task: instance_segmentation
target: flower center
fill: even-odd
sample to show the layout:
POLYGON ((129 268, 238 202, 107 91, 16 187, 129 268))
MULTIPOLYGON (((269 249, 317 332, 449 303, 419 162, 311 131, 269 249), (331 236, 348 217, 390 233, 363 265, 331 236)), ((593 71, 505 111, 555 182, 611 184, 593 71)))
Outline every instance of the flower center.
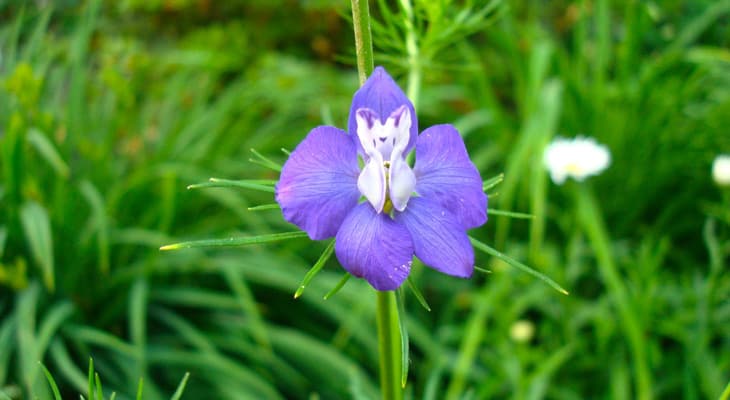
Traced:
POLYGON ((361 108, 356 111, 357 135, 365 154, 364 160, 365 164, 358 179, 358 188, 379 214, 384 211, 388 213, 394 208, 399 211, 404 211, 416 185, 416 179, 412 170, 405 160, 405 151, 409 141, 411 121, 410 110, 404 105, 391 113, 385 122, 381 122, 377 113, 367 108, 361 108))

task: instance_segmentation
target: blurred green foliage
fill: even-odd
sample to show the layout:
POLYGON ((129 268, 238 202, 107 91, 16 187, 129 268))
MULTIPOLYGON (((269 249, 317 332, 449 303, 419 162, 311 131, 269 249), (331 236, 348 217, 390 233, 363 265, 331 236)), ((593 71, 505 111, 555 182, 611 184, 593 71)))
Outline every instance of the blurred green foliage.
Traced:
MULTIPOLYGON (((212 1, 208 0, 38 1, 0 1, 0 398, 51 398, 52 393, 38 360, 47 366, 66 399, 90 390, 85 367, 92 356, 107 397, 136 398, 139 379, 143 378, 143 399, 166 398, 191 371, 184 398, 377 398, 377 347, 374 325, 374 295, 365 283, 352 279, 334 298, 321 299, 344 275, 333 257, 296 301, 291 295, 327 245, 300 239, 242 249, 159 253, 160 245, 191 239, 265 234, 292 230, 275 208, 251 212, 248 207, 273 203, 271 194, 222 187, 185 191, 186 186, 210 178, 276 180, 279 173, 249 161, 252 148, 279 164, 312 127, 325 123, 344 127, 351 97, 357 86, 348 4, 332 1, 212 1)), ((542 283, 480 253, 476 263, 494 272, 468 281, 444 277, 416 265, 412 277, 433 310, 425 311, 414 297, 406 298, 412 362, 407 394, 418 399, 539 398, 717 398, 730 378, 730 279, 726 273, 730 244, 730 193, 711 181, 710 164, 717 154, 730 151, 730 1, 399 1, 372 1, 376 62, 387 67, 416 101, 422 127, 450 121, 458 126, 484 178, 505 172, 505 180, 490 199, 490 208, 532 213, 533 219, 511 219, 496 215, 472 235, 555 279, 572 293, 564 297, 542 283), (592 135, 611 149, 614 162, 606 172, 582 185, 553 186, 542 166, 542 150, 554 136, 592 135)))

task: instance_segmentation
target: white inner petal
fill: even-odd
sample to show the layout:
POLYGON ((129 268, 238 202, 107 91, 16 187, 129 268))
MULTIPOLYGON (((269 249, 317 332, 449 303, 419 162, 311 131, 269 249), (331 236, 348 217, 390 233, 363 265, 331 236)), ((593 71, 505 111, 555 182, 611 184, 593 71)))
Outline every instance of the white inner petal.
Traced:
POLYGON ((382 212, 388 195, 395 209, 400 211, 404 210, 416 184, 416 179, 412 170, 405 160, 404 152, 408 144, 410 137, 411 117, 410 110, 405 105, 396 109, 383 124, 373 110, 363 108, 356 111, 357 133, 360 142, 365 153, 365 165, 358 179, 358 188, 378 212, 382 212))

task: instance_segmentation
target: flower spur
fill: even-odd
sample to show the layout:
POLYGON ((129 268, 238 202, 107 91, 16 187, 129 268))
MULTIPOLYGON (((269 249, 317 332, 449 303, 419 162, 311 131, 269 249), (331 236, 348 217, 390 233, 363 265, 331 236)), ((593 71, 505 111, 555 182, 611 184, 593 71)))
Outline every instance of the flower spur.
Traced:
POLYGON ((315 241, 335 237, 335 253, 342 266, 351 274, 365 279, 377 290, 393 290, 398 288, 408 276, 414 254, 426 265, 448 275, 466 278, 474 271, 474 253, 466 231, 484 224, 487 218, 487 198, 482 189, 482 180, 478 171, 469 158, 463 141, 455 127, 446 124, 431 127, 418 134, 418 123, 413 105, 384 69, 379 66, 354 95, 348 122, 348 132, 329 126, 320 126, 313 129, 291 154, 282 169, 279 182, 276 187, 276 200, 280 205, 285 219, 302 229, 315 241), (407 155, 415 148, 416 161, 412 169, 406 160, 407 155), (364 164, 359 168, 359 158, 364 164))

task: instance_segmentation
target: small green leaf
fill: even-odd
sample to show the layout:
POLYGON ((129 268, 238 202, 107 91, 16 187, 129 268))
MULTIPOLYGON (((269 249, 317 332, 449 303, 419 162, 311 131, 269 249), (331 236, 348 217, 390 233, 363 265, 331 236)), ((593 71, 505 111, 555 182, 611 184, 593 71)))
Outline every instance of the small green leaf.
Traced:
POLYGON ((171 398, 171 400, 178 400, 181 398, 186 386, 187 382, 189 378, 190 374, 189 372, 186 372, 184 376, 178 386, 176 390, 171 398))
POLYGON ((187 248, 212 247, 234 247, 274 242, 283 240, 307 237, 307 232, 295 231, 293 232, 288 232, 271 234, 248 237, 238 237, 223 239, 213 239, 193 241, 184 242, 166 245, 159 248, 163 251, 187 248))
POLYGON ((477 271, 482 272, 480 273, 491 274, 492 272, 492 271, 481 267, 475 266, 474 265, 474 269, 477 271))
POLYGON ((290 154, 292 153, 288 150, 284 148, 279 149, 285 154, 288 156, 292 155, 290 154))
POLYGON ((53 143, 49 140, 47 136, 35 128, 30 128, 27 137, 28 142, 36 149, 41 156, 54 170, 58 175, 64 178, 68 178, 69 174, 69 168, 56 149, 53 143))
POLYGON ((40 267, 42 271, 44 284, 52 292, 55 286, 53 246, 52 240, 50 219, 45 209, 35 202, 29 202, 22 207, 20 215, 23 228, 33 257, 35 261, 40 267))
POLYGON ((346 283, 349 280, 351 276, 348 272, 343 277, 334 288, 327 293, 323 298, 324 300, 328 300, 328 299, 339 291, 346 283))
POLYGON ((431 310, 430 306, 429 306, 424 297, 420 291, 415 285, 410 278, 409 276, 407 279, 407 283, 410 289, 413 293, 416 298, 423 308, 430 312, 431 310))
POLYGON ((251 153, 257 158, 255 159, 249 159, 249 161, 267 168, 277 171, 281 172, 281 165, 267 158, 258 152, 254 149, 250 149, 251 153))
POLYGON ((248 211, 262 211, 267 210, 280 209, 280 207, 278 203, 272 203, 270 204, 265 204, 257 206, 250 207, 249 206, 248 211))
POLYGON ((519 219, 535 219, 534 215, 525 213, 514 212, 497 210, 493 209, 489 209, 488 208, 487 213, 491 215, 502 216, 519 219))
POLYGON ((54 395, 54 399, 57 400, 62 400, 62 398, 60 394, 60 392, 54 379, 51 374, 45 366, 40 362, 38 362, 38 363, 43 370, 46 377, 48 381, 54 395))
POLYGON ((330 242, 314 265, 305 275, 294 295, 295 299, 299 298, 309 283, 314 277, 322 268, 326 262, 331 256, 333 252, 334 248, 334 240, 331 240, 330 242))
POLYGON ((498 175, 483 182, 483 191, 486 191, 493 188, 504 180, 504 173, 502 173, 498 175))
POLYGON ((199 183, 187 186, 187 189, 212 188, 219 187, 234 187, 243 188, 273 193, 275 192, 274 185, 277 181, 267 180, 231 180, 214 178, 210 178, 208 182, 199 183))
POLYGON ((569 293, 553 280, 541 273, 500 252, 470 236, 470 240, 474 247, 511 265, 541 280, 558 291, 563 294, 568 295, 569 293))

